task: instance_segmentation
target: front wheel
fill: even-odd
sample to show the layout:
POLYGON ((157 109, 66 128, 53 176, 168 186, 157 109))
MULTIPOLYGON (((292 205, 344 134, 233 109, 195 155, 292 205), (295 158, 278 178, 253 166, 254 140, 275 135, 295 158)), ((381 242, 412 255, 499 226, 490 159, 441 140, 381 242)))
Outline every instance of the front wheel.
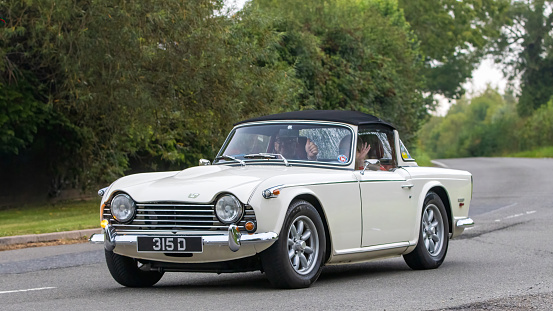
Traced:
POLYGON ((411 253, 404 255, 404 259, 408 266, 415 270, 430 269, 438 268, 443 262, 447 253, 449 238, 449 223, 446 211, 443 203, 438 195, 433 192, 429 192, 425 199, 421 219, 418 242, 416 247, 411 253))
POLYGON ((152 271, 146 271, 141 269, 141 264, 136 259, 116 254, 112 251, 105 250, 105 257, 108 268, 113 278, 121 285, 129 287, 147 287, 152 286, 158 282, 162 278, 163 274, 162 272, 152 271))
POLYGON ((308 201, 298 200, 291 204, 281 230, 279 239, 269 248, 261 253, 262 267, 272 285, 281 288, 303 288, 308 287, 316 281, 321 272, 326 249, 326 241, 324 227, 320 216, 316 209, 308 201))

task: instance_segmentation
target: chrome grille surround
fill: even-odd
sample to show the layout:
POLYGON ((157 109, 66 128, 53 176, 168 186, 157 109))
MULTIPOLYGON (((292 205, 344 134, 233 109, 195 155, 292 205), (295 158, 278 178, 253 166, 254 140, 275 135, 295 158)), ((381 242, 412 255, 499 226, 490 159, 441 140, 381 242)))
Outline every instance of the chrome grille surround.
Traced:
MULTIPOLYGON (((217 219, 214 209, 214 204, 194 204, 171 202, 152 202, 148 203, 136 203, 137 209, 135 218, 130 223, 124 224, 118 223, 111 214, 110 205, 106 204, 103 211, 103 219, 107 219, 110 222, 117 233, 134 234, 141 234, 150 233, 154 234, 168 231, 183 234, 209 235, 226 233, 229 226, 222 223, 217 219)), ((255 212, 251 206, 245 204, 244 215, 237 225, 241 231, 246 232, 244 225, 248 221, 256 221, 255 212)))

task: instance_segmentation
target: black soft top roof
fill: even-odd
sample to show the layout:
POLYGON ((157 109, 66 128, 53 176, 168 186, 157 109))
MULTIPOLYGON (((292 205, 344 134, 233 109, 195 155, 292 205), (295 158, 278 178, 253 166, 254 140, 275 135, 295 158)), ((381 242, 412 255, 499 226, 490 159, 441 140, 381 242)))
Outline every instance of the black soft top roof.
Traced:
POLYGON ((241 121, 235 124, 236 125, 246 123, 259 121, 282 120, 302 120, 325 121, 329 121, 345 123, 355 125, 378 124, 389 126, 395 129, 395 126, 372 115, 355 111, 335 110, 304 110, 302 111, 296 111, 264 116, 241 121))

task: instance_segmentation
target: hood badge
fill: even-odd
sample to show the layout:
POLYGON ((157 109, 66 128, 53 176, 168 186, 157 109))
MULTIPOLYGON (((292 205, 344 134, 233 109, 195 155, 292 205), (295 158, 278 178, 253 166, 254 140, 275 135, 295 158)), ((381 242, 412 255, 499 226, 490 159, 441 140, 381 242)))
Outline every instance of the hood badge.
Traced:
POLYGON ((196 198, 201 194, 197 193, 190 193, 188 197, 191 198, 196 198))

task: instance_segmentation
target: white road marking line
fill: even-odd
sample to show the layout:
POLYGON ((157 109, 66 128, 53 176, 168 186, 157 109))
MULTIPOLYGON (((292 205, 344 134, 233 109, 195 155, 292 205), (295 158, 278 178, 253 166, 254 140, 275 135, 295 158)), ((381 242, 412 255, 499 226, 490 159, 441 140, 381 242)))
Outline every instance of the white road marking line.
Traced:
POLYGON ((525 215, 522 213, 518 213, 520 214, 516 214, 505 217, 505 219, 507 219, 519 217, 525 215))
POLYGON ((16 290, 4 291, 0 291, 0 294, 13 293, 23 292, 36 291, 50 289, 54 289, 57 287, 43 287, 41 288, 36 288, 26 289, 16 290))
POLYGON ((506 209, 517 205, 519 203, 514 202, 516 203, 509 204, 511 205, 504 206, 493 211, 496 211, 506 209))
MULTIPOLYGON (((506 220, 504 219, 509 219, 518 217, 526 215, 528 215, 536 213, 536 211, 527 211, 524 213, 520 213, 512 215, 507 216, 502 219, 506 220)), ((502 220, 500 219, 496 219, 495 222, 499 222, 502 220)))

